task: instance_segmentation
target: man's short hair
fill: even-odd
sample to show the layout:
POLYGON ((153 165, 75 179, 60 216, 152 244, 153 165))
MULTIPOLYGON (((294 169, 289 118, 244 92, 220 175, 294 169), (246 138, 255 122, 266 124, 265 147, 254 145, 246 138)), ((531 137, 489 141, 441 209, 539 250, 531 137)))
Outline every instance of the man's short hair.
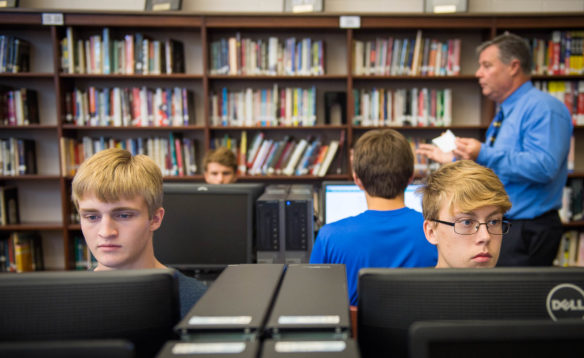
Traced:
POLYGON ((138 197, 143 197, 147 205, 150 218, 154 214, 155 210, 162 207, 163 197, 163 177, 160 169, 152 159, 145 155, 139 155, 133 156, 129 151, 117 148, 110 148, 97 153, 82 163, 73 179, 72 188, 72 198, 76 208, 86 194, 93 194, 100 200, 104 202, 114 202, 124 199, 132 199, 138 197))
POLYGON ((222 165, 233 169, 235 174, 237 170, 237 160, 236 156, 231 149, 224 147, 220 147, 214 150, 209 150, 206 154, 203 162, 203 166, 205 173, 209 163, 217 163, 222 165))
POLYGON ((357 141, 354 147, 352 164, 355 174, 361 182, 366 192, 371 196, 392 199, 403 193, 413 175, 414 165, 414 159, 411 145, 403 135, 392 129, 382 129, 378 130, 371 130, 362 135, 357 141))
POLYGON ((478 46, 477 53, 479 54, 488 47, 493 45, 498 47, 499 51, 499 59, 505 64, 509 64, 514 59, 519 60, 522 71, 525 75, 530 75, 532 71, 532 58, 529 46, 525 39, 517 35, 506 32, 503 34, 496 37, 489 41, 487 41, 478 46))
POLYGON ((493 171, 470 160, 461 160, 446 164, 428 176, 425 186, 421 189, 423 193, 423 215, 426 220, 432 220, 437 219, 442 205, 446 205, 452 213, 455 206, 465 213, 486 206, 494 206, 499 208, 504 215, 511 207, 511 203, 502 183, 493 171))

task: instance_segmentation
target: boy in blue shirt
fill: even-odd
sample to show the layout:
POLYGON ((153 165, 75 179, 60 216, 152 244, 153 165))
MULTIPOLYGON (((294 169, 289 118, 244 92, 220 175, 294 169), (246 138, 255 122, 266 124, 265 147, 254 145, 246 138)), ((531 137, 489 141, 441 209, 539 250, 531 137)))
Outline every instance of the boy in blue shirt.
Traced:
POLYGON ((392 129, 370 130, 359 138, 354 147, 352 162, 354 181, 365 193, 368 210, 356 216, 343 219, 323 226, 319 232, 312 251, 310 263, 326 263, 345 264, 348 284, 348 292, 351 305, 357 305, 358 301, 357 287, 358 273, 361 268, 376 267, 425 267, 434 266, 437 261, 436 248, 427 241, 424 235, 422 214, 405 206, 404 202, 405 190, 413 178, 414 168, 414 158, 410 144, 404 136, 392 129))

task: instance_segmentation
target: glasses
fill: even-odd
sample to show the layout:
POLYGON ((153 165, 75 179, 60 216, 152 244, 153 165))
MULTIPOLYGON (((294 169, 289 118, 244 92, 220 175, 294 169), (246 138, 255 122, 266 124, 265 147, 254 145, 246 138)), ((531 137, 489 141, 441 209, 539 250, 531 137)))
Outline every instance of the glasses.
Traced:
POLYGON ((510 222, 498 219, 489 220, 489 221, 482 223, 477 220, 471 219, 460 219, 454 222, 450 222, 433 219, 432 221, 443 224, 451 226, 454 228, 454 232, 461 235, 471 235, 477 233, 481 225, 485 225, 488 232, 493 235, 502 235, 508 233, 511 226, 510 222))

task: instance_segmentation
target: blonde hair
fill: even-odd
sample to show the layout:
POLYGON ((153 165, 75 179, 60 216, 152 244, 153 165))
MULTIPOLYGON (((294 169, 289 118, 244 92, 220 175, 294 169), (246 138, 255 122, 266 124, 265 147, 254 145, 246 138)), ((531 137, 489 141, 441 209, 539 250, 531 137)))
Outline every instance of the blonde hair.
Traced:
POLYGON ((208 164, 213 163, 217 163, 224 166, 232 168, 235 174, 237 171, 237 160, 236 156, 231 149, 224 147, 220 147, 214 150, 209 150, 206 154, 203 161, 203 166, 205 173, 207 170, 208 164))
POLYGON ((441 206, 445 204, 452 213, 454 206, 464 212, 469 212, 478 208, 488 206, 494 206, 499 208, 502 214, 506 213, 511 207, 511 203, 502 183, 495 173, 490 169, 469 160, 462 160, 446 164, 430 175, 425 185, 421 190, 423 194, 423 215, 426 220, 440 219, 438 217, 441 206))
POLYGON ((145 155, 139 155, 133 156, 129 151, 117 148, 110 148, 97 153, 82 163, 73 179, 72 188, 72 199, 77 209, 79 201, 87 194, 93 194, 100 200, 104 202, 113 202, 123 199, 131 199, 139 196, 145 198, 150 218, 154 214, 155 210, 162 207, 163 193, 163 180, 161 170, 154 161, 145 155))

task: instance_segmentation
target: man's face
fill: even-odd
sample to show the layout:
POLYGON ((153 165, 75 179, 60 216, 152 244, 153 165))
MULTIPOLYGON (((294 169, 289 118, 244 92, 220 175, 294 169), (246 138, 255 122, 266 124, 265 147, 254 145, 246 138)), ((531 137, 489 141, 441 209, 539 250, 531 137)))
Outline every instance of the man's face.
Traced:
POLYGON ((518 69, 518 60, 513 60, 508 64, 504 64, 499 57, 499 50, 497 46, 491 45, 482 51, 479 56, 479 67, 475 74, 479 81, 479 83, 482 88, 482 94, 495 102, 500 103, 512 93, 513 87, 512 74, 518 69))
POLYGON ((126 199, 111 203, 102 202, 92 194, 87 194, 79 202, 79 212, 81 220, 81 226, 87 245, 98 262, 97 270, 150 268, 154 259, 152 244, 153 232, 160 227, 164 212, 164 208, 157 209, 150 220, 145 199, 138 197, 130 200, 126 199))
POLYGON ((207 166, 206 170, 204 174, 205 181, 209 184, 223 184, 234 183, 236 180, 236 176, 234 170, 231 168, 215 162, 210 162, 207 166))
MULTIPOLYGON (((490 268, 495 266, 498 260, 503 235, 490 234, 487 230, 487 226, 483 224, 479 226, 478 232, 468 235, 464 235, 456 233, 453 226, 428 220, 424 221, 424 230, 427 240, 438 247, 438 259, 437 268, 490 268)), ((438 220, 449 222, 461 221, 468 224, 471 220, 475 220, 481 223, 493 222, 493 220, 502 220, 503 216, 498 208, 494 206, 487 206, 476 209, 470 212, 461 212, 456 207, 452 214, 447 207, 442 207, 440 211, 438 220)))

